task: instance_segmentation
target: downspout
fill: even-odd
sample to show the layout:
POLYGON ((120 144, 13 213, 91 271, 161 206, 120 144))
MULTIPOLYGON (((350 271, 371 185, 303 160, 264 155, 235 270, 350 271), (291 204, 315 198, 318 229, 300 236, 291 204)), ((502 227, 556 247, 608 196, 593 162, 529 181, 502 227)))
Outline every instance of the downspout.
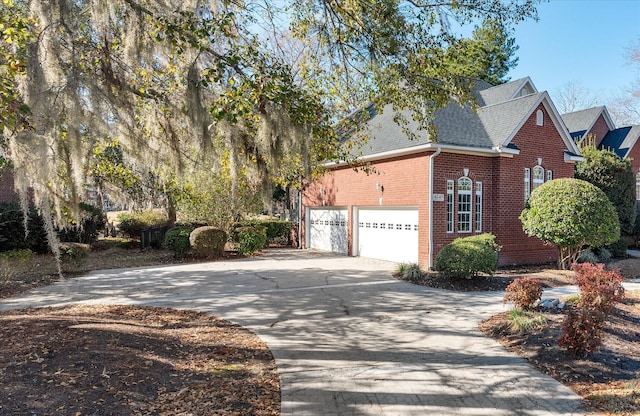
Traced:
POLYGON ((301 230, 302 232, 302 186, 298 191, 298 234, 297 238, 298 242, 298 249, 302 249, 302 240, 301 242, 302 235, 301 230))
POLYGON ((441 152, 442 148, 438 145, 436 151, 430 155, 429 160, 430 165, 429 166, 429 216, 428 239, 428 246, 429 252, 427 268, 430 271, 433 267, 433 227, 434 223, 433 218, 433 213, 434 211, 433 206, 434 166, 434 160, 441 152))

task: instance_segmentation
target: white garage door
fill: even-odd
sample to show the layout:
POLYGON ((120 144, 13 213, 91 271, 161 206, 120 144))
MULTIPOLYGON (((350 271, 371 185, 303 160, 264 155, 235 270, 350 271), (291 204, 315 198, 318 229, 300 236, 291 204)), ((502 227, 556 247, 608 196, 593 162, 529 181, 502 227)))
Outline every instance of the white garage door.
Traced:
POLYGON ((418 209, 359 209, 358 214, 358 234, 357 239, 359 256, 397 262, 418 263, 418 209))
POLYGON ((347 209, 333 209, 309 208, 309 247, 316 249, 346 254, 348 253, 347 213, 347 209))

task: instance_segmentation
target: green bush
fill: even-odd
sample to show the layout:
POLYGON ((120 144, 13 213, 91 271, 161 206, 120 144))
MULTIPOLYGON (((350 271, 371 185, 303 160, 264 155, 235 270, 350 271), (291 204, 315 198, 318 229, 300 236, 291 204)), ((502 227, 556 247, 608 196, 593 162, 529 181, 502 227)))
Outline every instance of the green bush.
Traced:
POLYGON ((27 214, 28 220, 28 234, 25 234, 24 223, 24 215, 19 205, 15 203, 0 203, 0 252, 8 251, 28 249, 33 252, 42 254, 49 252, 48 242, 42 218, 36 209, 30 209, 27 214))
POLYGON ((577 263, 590 263, 594 264, 599 262, 599 257, 590 249, 586 249, 581 252, 579 257, 577 261, 579 262, 577 263))
POLYGON ((178 227, 174 227, 168 231, 165 235, 165 244, 168 248, 174 252, 174 257, 180 259, 185 257, 191 248, 190 239, 191 228, 178 227))
POLYGON ((167 221, 166 216, 157 211, 149 210, 148 211, 124 213, 122 213, 117 216, 118 228, 124 233, 131 238, 140 239, 143 228, 144 229, 152 227, 157 227, 165 225, 167 221))
POLYGON ((59 231, 59 237, 62 242, 73 242, 91 244, 96 241, 99 234, 104 228, 106 224, 106 217, 104 212, 102 209, 86 203, 80 203, 79 206, 81 213, 81 223, 79 227, 75 221, 72 224, 70 228, 59 231))
POLYGON ((237 244, 237 250, 240 255, 252 255, 264 247, 267 241, 266 228, 259 226, 254 226, 250 227, 240 227, 235 230, 235 241, 237 244))
POLYGON ((424 280, 425 274, 417 263, 399 263, 394 274, 399 279, 415 283, 418 283, 424 280))
POLYGON ((14 250, 10 251, 0 252, 0 258, 10 260, 27 261, 33 258, 34 254, 31 250, 27 249, 21 249, 19 250, 14 250))
MULTIPOLYGON (((611 251, 604 247, 602 247, 597 250, 597 258, 599 263, 600 262, 605 263, 610 261, 613 257, 611 251)), ((598 262, 596 262, 593 262, 594 264, 598 262)))
POLYGON ((221 257, 224 253, 224 247, 227 241, 227 236, 226 232, 218 228, 211 226, 203 226, 195 229, 190 233, 189 240, 192 249, 195 256, 203 258, 214 257, 221 257))
POLYGON ((517 278, 507 286, 505 294, 503 298, 503 302, 513 302, 518 309, 530 309, 540 300, 543 290, 540 280, 536 278, 517 278))
POLYGON ((294 225, 291 221, 271 220, 249 220, 247 221, 237 222, 233 224, 231 234, 235 236, 235 230, 244 227, 249 227, 262 226, 266 228, 266 237, 268 243, 273 243, 280 242, 288 244, 290 243, 291 230, 294 225))
POLYGON ((617 241, 607 246, 608 250, 609 250, 611 255, 615 258, 627 258, 628 241, 625 236, 621 236, 617 241))
POLYGON ((60 243, 60 254, 62 262, 78 264, 90 254, 91 250, 90 245, 81 243, 70 242, 60 243))
POLYGON ((497 254, 501 247, 495 243, 495 237, 491 234, 482 234, 463 238, 457 238, 452 242, 443 247, 436 257, 435 267, 438 272, 447 277, 458 278, 471 278, 481 273, 492 274, 496 271, 498 263, 497 254))

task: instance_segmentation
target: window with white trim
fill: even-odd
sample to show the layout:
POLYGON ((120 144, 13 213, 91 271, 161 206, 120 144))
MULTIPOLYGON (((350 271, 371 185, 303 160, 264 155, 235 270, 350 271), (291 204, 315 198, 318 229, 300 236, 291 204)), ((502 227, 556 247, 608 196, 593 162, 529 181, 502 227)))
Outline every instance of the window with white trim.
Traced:
POLYGON ((482 182, 476 182, 475 187, 475 230, 478 234, 482 231, 482 182))
POLYGON ((466 177, 462 177, 458 179, 458 188, 457 192, 458 198, 458 213, 457 217, 458 221, 458 232, 463 233, 471 232, 472 196, 472 182, 470 178, 466 177))
POLYGON ((636 199, 639 200, 640 200, 640 173, 636 174, 636 199))
POLYGON ((531 191, 531 183, 530 178, 531 180, 531 172, 529 168, 525 168, 524 171, 524 198, 525 202, 529 199, 531 191))
POLYGON ((544 124, 544 114, 542 110, 537 110, 536 115, 536 125, 539 126, 543 126, 544 124))
POLYGON ((454 180, 447 180, 447 218, 446 229, 447 233, 453 233, 454 229, 454 180))
POLYGON ((532 191, 536 189, 536 188, 544 183, 544 170, 545 169, 538 165, 534 167, 533 168, 533 182, 532 191))
POLYGON ((547 176, 546 180, 549 181, 553 180, 553 174, 552 170, 547 170, 546 172, 546 176, 547 176))

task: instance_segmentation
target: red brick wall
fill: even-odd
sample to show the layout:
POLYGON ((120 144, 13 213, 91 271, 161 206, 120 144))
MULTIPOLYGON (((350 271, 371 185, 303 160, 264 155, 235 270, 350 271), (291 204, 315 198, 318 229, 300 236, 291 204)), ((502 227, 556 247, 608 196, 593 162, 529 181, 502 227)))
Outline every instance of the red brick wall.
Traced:
POLYGON ((637 175, 640 171, 640 139, 639 139, 631 150, 627 156, 627 158, 632 159, 632 164, 633 172, 637 175))
MULTIPOLYGON (((322 206, 324 201, 325 206, 347 207, 349 215, 348 227, 349 241, 349 254, 353 253, 351 245, 353 226, 351 217, 353 206, 381 206, 380 199, 382 197, 382 206, 417 206, 419 210, 419 224, 428 224, 428 197, 429 163, 428 153, 424 152, 416 155, 401 157, 375 162, 374 172, 368 174, 363 171, 356 171, 349 167, 340 167, 329 172, 322 178, 308 186, 303 194, 303 206, 322 206), (376 190, 376 184, 384 187, 384 191, 376 190)), ((418 231, 419 235, 419 259, 427 258, 428 252, 428 228, 420 226, 418 231)), ((305 243, 304 228, 301 242, 305 243)))
POLYGON ((12 170, 8 168, 0 169, 0 202, 9 202, 18 201, 18 196, 14 189, 14 180, 12 170))
POLYGON ((589 133, 594 134, 596 138, 596 148, 601 143, 605 136, 609 132, 609 128, 603 116, 604 115, 600 115, 598 119, 597 119, 589 133))
POLYGON ((524 168, 530 168, 533 176, 533 167, 538 164, 537 158, 542 158, 542 166, 545 170, 545 182, 547 170, 552 170, 553 178, 568 177, 574 177, 574 165, 564 162, 564 151, 566 147, 560 135, 553 124, 545 107, 541 104, 515 136, 512 142, 522 151, 512 159, 500 158, 498 170, 499 176, 495 184, 498 188, 495 215, 498 220, 494 228, 498 243, 503 246, 500 256, 500 265, 519 264, 533 264, 553 261, 557 259, 557 252, 555 247, 546 245, 540 240, 534 237, 529 237, 523 232, 519 216, 524 206, 524 168), (544 126, 536 126, 536 114, 537 110, 542 110, 544 114, 544 126))
MULTIPOLYGON (((477 234, 473 223, 472 233, 457 233, 457 197, 454 193, 455 212, 453 233, 446 233, 446 183, 448 179, 454 180, 457 188, 457 180, 464 175, 464 168, 468 169, 468 175, 474 184, 479 181, 483 182, 483 223, 481 232, 490 232, 496 235, 497 242, 503 247, 499 256, 501 265, 544 263, 557 260, 556 247, 546 245, 538 239, 524 235, 519 217, 524 205, 524 169, 536 167, 538 158, 542 158, 542 166, 546 171, 552 169, 554 178, 574 176, 574 164, 564 163, 564 150, 566 146, 551 120, 545 107, 541 104, 538 109, 544 112, 544 126, 536 126, 536 110, 511 141, 522 150, 514 157, 491 157, 443 152, 434 159, 434 194, 442 194, 445 202, 434 202, 434 259, 440 249, 455 238, 477 234)), ((419 208, 419 257, 421 266, 427 266, 429 257, 428 238, 429 155, 433 152, 424 153, 374 162, 375 173, 354 172, 353 168, 345 167, 337 168, 306 188, 303 197, 303 206, 323 206, 327 206, 346 207, 349 212, 349 230, 350 242, 353 229, 351 218, 353 206, 379 206, 381 196, 383 206, 413 205, 419 208), (384 193, 376 190, 376 183, 384 187, 384 193)), ((475 215, 475 204, 472 210, 472 223, 475 215)))

